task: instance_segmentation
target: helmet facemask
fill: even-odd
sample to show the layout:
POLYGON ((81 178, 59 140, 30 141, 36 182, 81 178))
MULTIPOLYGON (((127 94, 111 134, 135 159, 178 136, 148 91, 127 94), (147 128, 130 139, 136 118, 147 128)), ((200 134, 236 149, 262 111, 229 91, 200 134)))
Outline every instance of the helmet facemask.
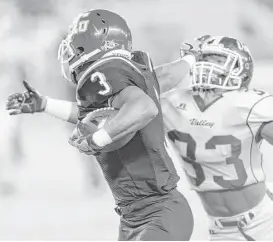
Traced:
POLYGON ((191 86, 192 88, 211 89, 217 88, 225 90, 232 90, 239 89, 242 84, 242 78, 241 74, 243 71, 243 62, 242 58, 239 54, 234 51, 224 48, 217 46, 213 47, 211 46, 207 46, 202 49, 202 56, 201 61, 196 62, 193 67, 192 74, 193 76, 191 86), (217 62, 217 58, 223 60, 217 62), (211 62, 209 59, 207 62, 208 57, 211 57, 211 62), (215 57, 215 61, 213 61, 212 57, 215 57))
POLYGON ((67 80, 74 83, 73 78, 71 80, 71 76, 74 71, 81 66, 90 61, 92 61, 92 58, 96 55, 102 52, 101 51, 100 49, 96 49, 90 53, 86 54, 84 52, 84 48, 82 47, 75 48, 72 43, 72 41, 67 38, 66 39, 62 41, 59 47, 58 54, 58 58, 61 64, 61 69, 63 77, 67 80), (70 62, 72 61, 74 57, 78 57, 78 60, 77 60, 72 63, 70 62))
POLYGON ((61 67, 61 71, 64 78, 70 82, 76 83, 75 82, 74 78, 75 74, 74 71, 80 66, 84 64, 88 61, 95 55, 101 52, 101 50, 100 49, 96 49, 90 53, 86 54, 84 53, 85 49, 81 46, 74 46, 74 43, 78 33, 87 31, 87 27, 89 22, 88 20, 79 22, 80 18, 86 16, 87 16, 84 12, 77 17, 74 19, 73 24, 69 26, 68 30, 68 34, 66 38, 62 40, 59 46, 58 53, 58 60, 60 61, 61 67), (77 60, 73 60, 76 56, 77 60))
POLYGON ((69 28, 67 37, 61 42, 58 53, 58 58, 61 63, 61 70, 64 78, 70 81, 75 82, 75 76, 82 71, 87 64, 91 64, 100 59, 111 50, 118 49, 129 49, 131 41, 131 32, 127 25, 126 21, 119 15, 107 10, 98 9, 96 10, 91 10, 81 14, 76 18, 74 19, 73 23, 69 28))
POLYGON ((70 75, 71 77, 71 70, 70 72, 69 62, 73 59, 76 54, 71 44, 71 41, 67 40, 69 39, 67 38, 63 40, 59 46, 58 53, 58 60, 60 61, 61 67, 61 71, 64 78, 69 81, 72 81, 70 75))

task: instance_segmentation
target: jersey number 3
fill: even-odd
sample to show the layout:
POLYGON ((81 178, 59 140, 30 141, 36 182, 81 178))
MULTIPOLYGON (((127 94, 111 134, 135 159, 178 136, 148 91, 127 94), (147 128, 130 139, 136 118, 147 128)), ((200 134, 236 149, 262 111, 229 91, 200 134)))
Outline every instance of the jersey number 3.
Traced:
POLYGON ((107 95, 111 92, 111 88, 109 84, 107 83, 106 78, 104 74, 100 72, 96 72, 91 75, 91 82, 97 82, 102 86, 102 90, 101 90, 97 92, 101 95, 107 95))
MULTIPOLYGON (((205 150, 211 150, 216 149, 216 146, 221 145, 231 145, 231 156, 227 157, 225 161, 227 165, 233 165, 237 175, 237 179, 231 180, 226 180, 221 176, 213 176, 213 181, 223 188, 228 189, 236 187, 240 187, 244 185, 247 179, 247 174, 244 167, 243 161, 239 157, 241 153, 241 141, 235 137, 231 135, 227 135, 223 136, 215 136, 208 140, 205 144, 205 150)), ((196 162, 196 142, 191 135, 186 133, 180 132, 176 130, 168 132, 168 136, 173 142, 177 141, 179 142, 183 142, 187 144, 186 153, 186 157, 182 156, 183 160, 188 163, 192 165, 196 173, 196 177, 192 177, 187 174, 189 178, 195 186, 200 186, 205 180, 205 174, 201 164, 196 162)))

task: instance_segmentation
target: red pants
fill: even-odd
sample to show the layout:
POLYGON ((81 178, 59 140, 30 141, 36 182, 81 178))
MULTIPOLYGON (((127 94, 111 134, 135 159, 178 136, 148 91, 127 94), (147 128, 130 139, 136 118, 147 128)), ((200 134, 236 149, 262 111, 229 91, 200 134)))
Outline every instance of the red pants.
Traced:
POLYGON ((121 217, 119 233, 119 240, 126 241, 138 240, 149 241, 185 241, 190 239, 193 229, 193 216, 188 203, 182 194, 175 189, 168 194, 168 196, 161 199, 154 201, 150 198, 149 201, 140 201, 133 204, 121 217))

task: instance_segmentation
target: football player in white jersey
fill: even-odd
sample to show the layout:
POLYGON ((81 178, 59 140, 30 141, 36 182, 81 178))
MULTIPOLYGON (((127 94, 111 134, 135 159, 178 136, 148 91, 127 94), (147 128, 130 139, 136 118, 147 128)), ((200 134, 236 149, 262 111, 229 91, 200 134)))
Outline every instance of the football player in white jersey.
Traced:
POLYGON ((181 162, 192 187, 198 194, 209 217, 210 223, 210 240, 273 240, 273 202, 266 186, 262 155, 259 149, 263 138, 273 145, 273 114, 271 110, 273 106, 273 95, 263 91, 247 89, 252 78, 253 68, 253 61, 248 48, 237 39, 229 37, 220 37, 204 36, 200 38, 199 54, 196 61, 191 70, 190 88, 177 88, 165 94, 162 100, 162 107, 168 136, 182 159, 181 162))

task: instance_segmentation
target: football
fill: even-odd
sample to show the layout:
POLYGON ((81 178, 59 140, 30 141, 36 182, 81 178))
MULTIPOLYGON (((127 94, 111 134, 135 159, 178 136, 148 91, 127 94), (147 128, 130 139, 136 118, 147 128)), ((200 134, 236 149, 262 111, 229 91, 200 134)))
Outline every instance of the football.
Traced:
MULTIPOLYGON (((84 133, 93 133, 100 129, 104 127, 104 125, 108 123, 115 117, 119 110, 112 108, 108 107, 110 108, 104 108, 96 110, 88 114, 81 122, 85 124, 85 128, 84 133)), ((124 146, 132 139, 135 134, 135 132, 133 132, 119 139, 112 143, 107 145, 103 148, 102 152, 109 152, 120 149, 124 146)))

